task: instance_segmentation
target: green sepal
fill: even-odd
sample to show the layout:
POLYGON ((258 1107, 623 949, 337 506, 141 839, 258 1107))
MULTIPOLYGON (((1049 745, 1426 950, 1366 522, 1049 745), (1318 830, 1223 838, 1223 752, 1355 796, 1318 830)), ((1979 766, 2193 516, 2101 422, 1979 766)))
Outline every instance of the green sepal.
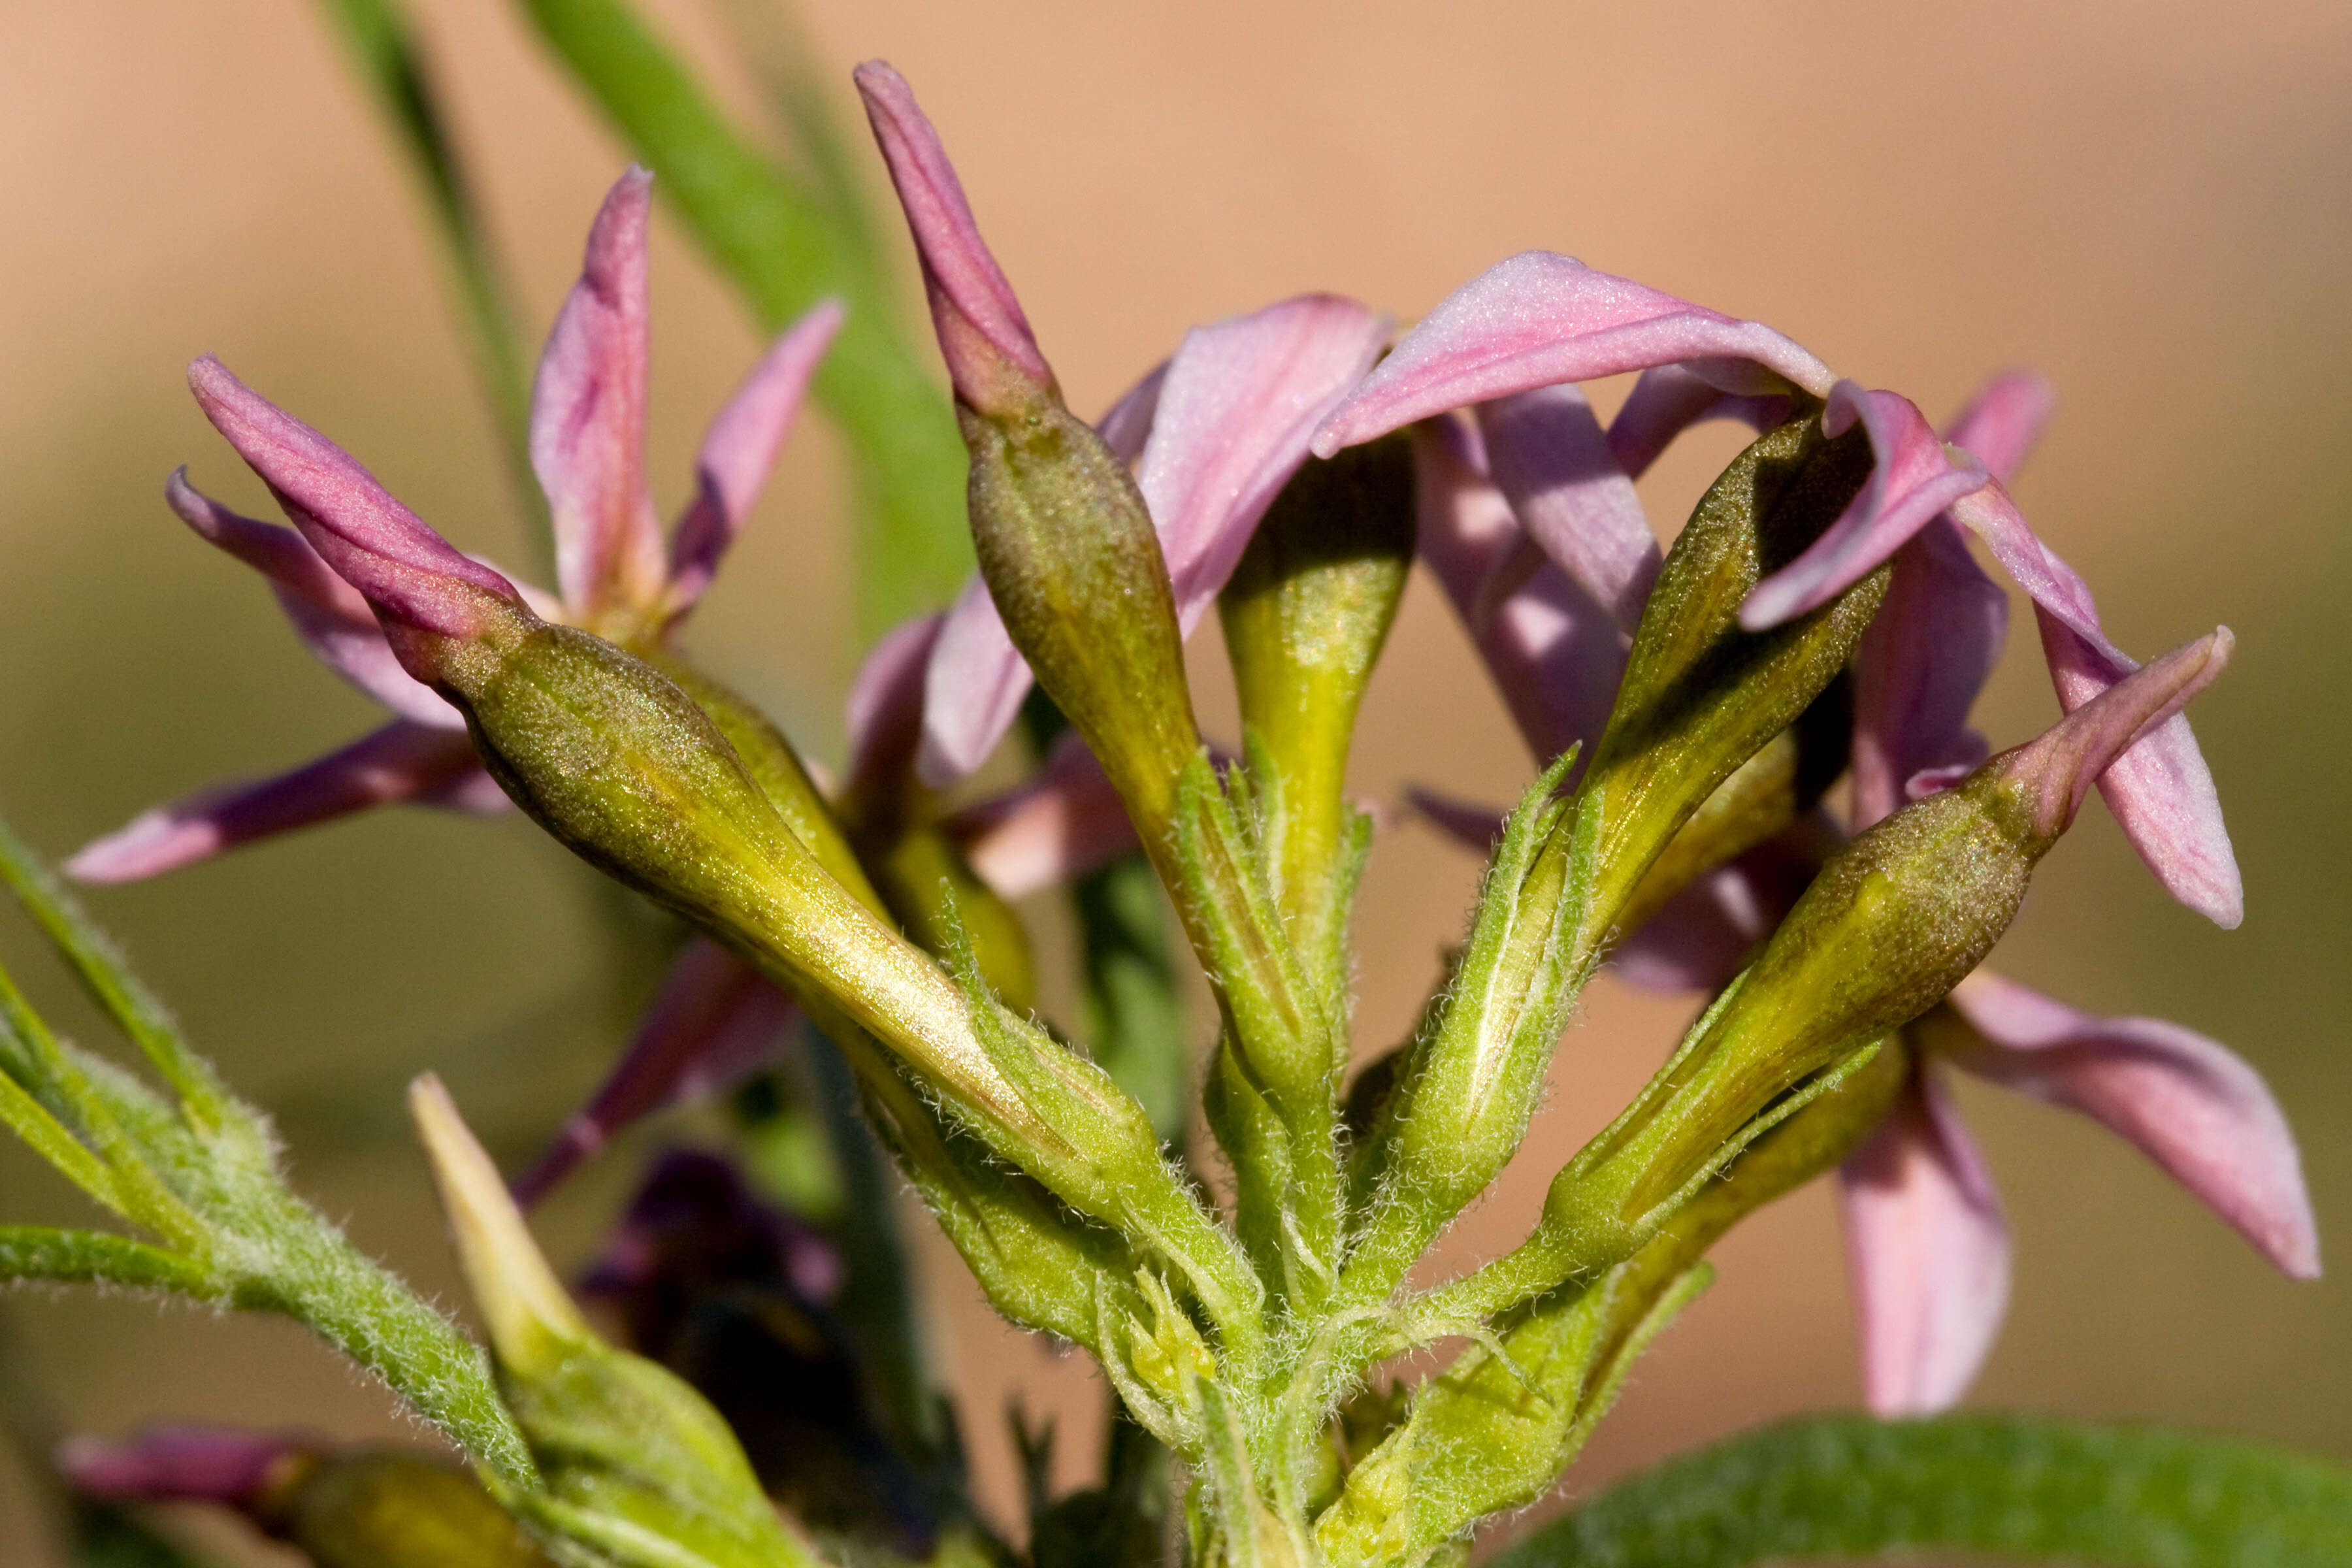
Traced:
POLYGON ((1360 1228, 1344 1279, 1344 1299, 1361 1304, 1385 1298, 1442 1228, 1508 1163, 1525 1134, 1585 964, 1568 942, 1589 892, 1591 815, 1571 819, 1555 794, 1576 757, 1572 748, 1538 776, 1505 825, 1461 955, 1396 1077, 1386 1108, 1360 1158, 1359 1183, 1376 1182, 1370 1216, 1360 1228))
POLYGON ((949 837, 936 826, 919 826, 902 831, 877 858, 873 871, 886 905, 912 941, 928 952, 943 958, 952 952, 959 938, 969 944, 981 974, 990 990, 1015 1011, 1026 1012, 1035 1002, 1036 978, 1029 938, 1017 912, 967 866, 949 837))
POLYGON ((1349 858, 1351 816, 1343 797, 1347 763, 1361 699, 1394 617, 1411 566, 1415 537, 1414 479, 1409 445, 1400 435, 1346 450, 1328 461, 1308 460, 1285 486, 1256 529, 1218 601, 1245 733, 1253 737, 1252 773, 1278 784, 1279 810, 1267 813, 1265 864, 1305 966, 1328 991, 1343 984, 1343 945, 1349 887, 1336 872, 1349 858))
POLYGON ((1738 623, 1738 609, 1758 582, 1794 559, 1841 515, 1872 472, 1872 448, 1860 426, 1833 440, 1823 437, 1817 411, 1789 421, 1753 443, 1715 480, 1669 552, 1635 636, 1614 707, 1581 786, 1580 798, 1600 816, 1598 877, 1579 945, 1595 946, 1617 927, 1633 891, 1684 823, 1723 782, 1803 712, 1843 668, 1884 597, 1888 571, 1875 570, 1827 605, 1763 632, 1746 632, 1738 623))
POLYGON ((1121 460, 1050 391, 1037 391, 1013 414, 992 418, 959 405, 958 416, 971 458, 968 504, 982 574, 1011 637, 1050 697, 1085 739, 1134 818, 1148 851, 1159 855, 1174 805, 1178 779, 1200 747, 1165 559, 1143 499, 1121 460))
POLYGON ((1962 1415, 1891 1424, 1855 1414, 1800 1418, 1743 1436, 1621 1482, 1565 1517, 1541 1527, 1492 1560, 1496 1568, 1746 1568, 1769 1563, 1959 1550, 2021 1562, 2098 1563, 2118 1568, 2298 1568, 2352 1561, 2352 1473, 2336 1464, 2237 1440, 2143 1426, 2095 1426, 2021 1415, 1962 1415))
POLYGON ((1179 1143, 1184 1135, 1191 1073, 1157 879, 1141 855, 1129 854, 1081 879, 1072 889, 1072 902, 1080 927, 1089 1030, 1095 1060, 1141 1105, 1163 1143, 1179 1143))
POLYGON ((175 1295, 200 1301, 219 1301, 230 1295, 229 1283, 209 1268, 163 1248, 107 1233, 25 1226, 0 1226, 0 1280, 100 1284, 125 1289, 175 1295))

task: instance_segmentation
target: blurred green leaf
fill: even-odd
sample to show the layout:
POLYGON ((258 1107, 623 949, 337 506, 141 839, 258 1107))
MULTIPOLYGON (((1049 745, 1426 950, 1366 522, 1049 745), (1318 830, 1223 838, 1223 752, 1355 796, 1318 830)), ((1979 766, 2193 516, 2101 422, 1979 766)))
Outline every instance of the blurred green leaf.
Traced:
POLYGON ((500 433, 503 456, 527 514, 543 521, 543 505, 529 457, 528 425, 531 384, 510 293, 489 247, 461 160, 447 131, 415 30, 396 0, 320 0, 321 6, 345 43, 423 184, 447 249, 471 330, 470 342, 478 373, 500 433))
POLYGON ((2319 1460, 2230 1440, 2142 1427, 2083 1426, 2020 1416, 1966 1416, 1896 1424, 1843 1415, 1798 1420, 1740 1437, 1625 1481, 1496 1557, 1492 1568, 1725 1568, 1789 1558, 1947 1548, 2131 1568, 2300 1568, 2352 1562, 2352 1472, 2319 1460))
POLYGON ((623 0, 522 0, 523 8, 548 45, 659 178, 658 189, 766 328, 776 331, 826 296, 839 295, 850 308, 847 321, 816 375, 814 392, 847 435, 867 518, 856 539, 858 625, 866 637, 941 604, 960 587, 973 562, 962 505, 965 457, 942 387, 918 363, 898 329, 890 288, 842 204, 760 153, 724 119, 694 78, 623 0))

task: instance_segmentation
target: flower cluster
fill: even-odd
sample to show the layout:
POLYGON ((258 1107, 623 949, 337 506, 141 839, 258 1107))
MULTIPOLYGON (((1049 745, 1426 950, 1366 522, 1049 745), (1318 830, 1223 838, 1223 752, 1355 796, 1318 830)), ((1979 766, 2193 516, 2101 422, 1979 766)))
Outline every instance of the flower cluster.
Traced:
MULTIPOLYGON (((559 594, 532 590, 446 542, 336 446, 205 359, 190 371, 199 405, 277 497, 292 531, 238 516, 173 476, 170 505, 198 534, 263 573, 310 651, 395 715, 362 742, 291 773, 160 807, 71 861, 84 880, 126 881, 376 803, 522 808, 568 848, 678 914, 698 932, 610 1080, 517 1187, 528 1201, 634 1119, 768 1063, 797 1018, 834 1043, 887 1147, 1003 1311, 1091 1351, 1138 1426, 1192 1468, 1195 1559, 1417 1563, 1551 1484, 1725 1226, 1813 1173, 1840 1168, 1870 1403, 1885 1415, 1938 1411, 1961 1396, 2000 1323, 2010 1270, 2001 1209, 1943 1081, 1953 1067, 2091 1116, 2139 1146, 2291 1276, 2317 1273, 2317 1244, 2287 1124, 2252 1068, 2178 1025, 2088 1016, 1977 967, 2094 787, 2165 889, 2226 928, 2242 895, 2212 783, 2181 708, 2228 663, 2226 629, 2142 666, 2108 641, 2088 588, 2030 527, 2006 489, 2049 412, 2042 382, 2004 375, 1941 436, 1906 397, 1841 377, 1787 336, 1543 251, 1511 257, 1464 286, 1405 333, 1355 300, 1305 295, 1194 330, 1093 424, 1076 417, 908 84, 877 62, 856 80, 909 226, 967 447, 979 573, 952 605, 881 638, 848 696, 848 764, 827 788, 781 734, 674 644, 751 506, 842 312, 824 305, 781 337, 711 426, 688 510, 665 541, 643 479, 647 174, 632 170, 608 195, 539 370, 530 446, 556 531, 559 594), (1508 814, 1421 796, 1424 813, 1492 857, 1478 909, 1414 1038, 1350 1083, 1346 915, 1373 826, 1344 793, 1355 710, 1415 559, 1450 598, 1542 771, 1508 814), (1119 1077, 1031 1019, 1027 934, 1006 902, 1139 853, 1158 873, 1217 1003, 1218 1043, 1196 1077, 1234 1190, 1220 1212, 1119 1077), (1560 1171, 1527 1242, 1460 1279, 1416 1289, 1410 1268, 1518 1150, 1579 989, 1604 963, 1635 984, 1701 993, 1707 1007, 1641 1097, 1560 1171), (1975 562, 1972 537, 2031 602, 2062 716, 2044 734, 1994 755, 1969 717, 2005 637, 2009 598, 1975 562), (1634 482, 1685 430, 1725 418, 1758 433, 1663 549, 1634 482), (1196 724, 1181 646, 1213 605, 1223 621, 1246 731, 1236 756, 1210 752, 1196 724), (1368 1409, 1359 1385, 1383 1357, 1453 1335, 1472 1347, 1404 1405, 1368 1409), (1068 728, 1018 788, 977 801, 966 784, 1024 717, 1046 709, 1068 728), (1579 384, 1639 374, 1605 426, 1579 384)), ((566 1447, 634 1363, 594 1341, 436 1089, 417 1099, 519 1420, 554 1488, 509 1505, 546 1538, 597 1544, 686 1505, 565 1486, 566 1447)), ((793 1366, 857 1383, 824 1313, 842 1266, 822 1241, 761 1216, 722 1171, 671 1163, 592 1283, 628 1312, 639 1348, 680 1342, 677 1278, 729 1246, 726 1280, 811 1323, 793 1366)), ((81 1464, 89 1486, 215 1493, 278 1519, 315 1445, 176 1436, 81 1464)), ((929 1545, 948 1516, 903 1504, 920 1468, 898 1458, 769 1489, 929 1545)), ((879 1453, 905 1435, 837 1409, 824 1441, 879 1453)), ((705 1452, 708 1411, 664 1404, 685 1451, 705 1452)))

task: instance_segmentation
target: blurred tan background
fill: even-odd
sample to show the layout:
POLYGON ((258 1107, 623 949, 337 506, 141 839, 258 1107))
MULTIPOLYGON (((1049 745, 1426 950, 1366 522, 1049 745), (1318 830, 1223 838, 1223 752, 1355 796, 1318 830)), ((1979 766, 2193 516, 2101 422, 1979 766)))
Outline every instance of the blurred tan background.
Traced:
MULTIPOLYGON (((2225 620, 2240 634, 2238 667, 2196 710, 2249 883, 2244 928, 2224 934, 2165 901, 2097 810, 2052 858, 1996 963, 2090 1009, 2174 1016, 2236 1045, 2269 1075, 2299 1131, 2330 1260, 2352 1269, 2352 915, 2346 799, 2352 586, 2352 11, 2336 3, 1869 5, 1456 4, 937 5, 813 0, 807 31, 835 70, 883 54, 917 85, 1076 404, 1096 409, 1193 324, 1312 287, 1350 291, 1410 319, 1500 255, 1541 245, 1783 329, 1843 371, 1948 416, 1990 372, 2029 363, 2055 379, 2061 411, 2017 493, 2046 537, 2093 582, 2117 640, 2144 656, 2225 620)), ((158 499, 170 468, 257 509, 264 499, 184 395, 182 365, 205 351, 325 429, 460 543, 536 568, 468 370, 417 192, 306 0, 47 5, 13 4, 0 69, 14 220, 0 227, 0 804, 53 855, 193 784, 297 763, 373 721, 363 703, 305 658, 251 575, 192 541, 158 499)), ((425 1176, 396 1117, 398 1085, 429 1065, 510 1157, 547 1131, 614 1048, 626 976, 584 875, 524 826, 387 812, 91 900, 241 1089, 280 1114, 305 1190, 414 1279, 454 1300, 425 1176)), ((2055 1111, 1964 1089, 2020 1237, 2013 1315, 1973 1402, 2238 1431, 2352 1458, 2352 1285, 2289 1286, 2123 1147, 2055 1111)), ((1833 1212, 1818 1189, 1766 1214, 1722 1248, 1720 1282, 1647 1360, 1573 1488, 1783 1412, 1851 1405, 1858 1388, 1833 1212)), ((0 1303, 66 1420, 101 1432, 171 1416, 397 1431, 385 1401, 289 1329, 117 1300, 24 1293, 0 1303)), ((494 0, 416 3, 534 334, 570 283, 588 215, 626 156, 494 0)), ((818 423, 805 426, 694 635, 698 651, 829 755, 851 649, 836 462, 818 423)), ((1381 796, 1411 779, 1500 801, 1530 770, 1443 604, 1416 584, 1368 710, 1358 786, 1381 796)), ((1454 1238, 1465 1253, 1514 1239, 1550 1171, 1650 1070, 1685 1012, 1601 982, 1570 1037, 1521 1171, 1454 1238)), ((665 510, 682 499, 699 426, 757 351, 750 323, 672 227, 655 251, 654 483, 665 510)), ((1474 884, 1469 858, 1408 826, 1377 851, 1362 917, 1361 1043, 1382 1046, 1404 1029, 1474 884)), ((1039 1369, 1073 1410, 1084 1373, 1019 1345, 941 1275, 940 1329, 985 1477, 1005 1476, 997 1414, 1013 1381, 1039 1369)), ((583 1256, 643 1140, 551 1204, 541 1232, 561 1258, 583 1256)), ((2024 631, 1983 712, 1997 744, 2023 739, 2055 711, 2024 631)), ((758 95, 729 64, 724 0, 667 0, 650 8, 752 114, 758 95)), ((70 1223, 76 1203, 14 1148, 0 1153, 0 1214, 70 1223)), ((1643 486, 1665 531, 1737 439, 1716 431, 1643 486)), ((13 922, 0 952, 87 1038, 92 1029, 13 922)), ((0 1557, 36 1563, 21 1483, 0 1487, 0 1557)))

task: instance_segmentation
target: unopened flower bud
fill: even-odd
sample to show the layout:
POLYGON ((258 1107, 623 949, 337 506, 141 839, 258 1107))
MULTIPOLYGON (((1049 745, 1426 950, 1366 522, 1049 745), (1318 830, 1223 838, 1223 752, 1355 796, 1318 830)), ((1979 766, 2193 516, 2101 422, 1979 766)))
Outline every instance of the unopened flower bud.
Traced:
POLYGON ((1619 922, 1629 897, 1680 827, 1712 793, 1810 706, 1843 668, 1884 595, 1886 573, 1877 570, 1821 609, 1759 633, 1740 627, 1738 610, 1757 582, 1794 558, 1841 515, 1872 474, 1872 449, 1859 430, 1828 439, 1816 412, 1785 424, 1752 443, 1710 487, 1667 557, 1633 642, 1619 696, 1580 792, 1586 809, 1600 812, 1596 882, 1579 940, 1590 945, 1619 922))
POLYGON ((1857 1065, 1857 1053, 1928 1011, 1975 968, 2015 917, 2035 863, 2058 841, 2101 772, 2221 673, 2232 644, 2226 627, 2150 663, 2027 744, 1993 758, 1950 790, 1924 798, 1880 823, 1831 858, 1756 960, 1708 1009, 1636 1102, 1577 1155, 1553 1182, 1536 1236, 1469 1283, 1466 1294, 1490 1308, 1626 1257, 1752 1137, 1857 1065))
POLYGON ((876 60, 855 73, 917 246, 940 342, 956 392, 958 418, 971 458, 969 509, 982 577, 1007 631, 1042 685, 1087 742, 1159 855, 1180 774, 1200 744, 1182 667, 1180 636, 1166 562, 1145 503, 1124 463, 1067 407, 1005 278, 983 242, 937 134, 898 73, 876 60))
POLYGON ((467 1279, 491 1340, 502 1392, 541 1468, 541 1489, 506 1488, 499 1500, 545 1536, 585 1551, 640 1560, 625 1547, 649 1538, 674 1543, 684 1559, 751 1568, 816 1563, 814 1554, 785 1531, 731 1431, 692 1387, 656 1364, 607 1344, 592 1331, 540 1253, 495 1166, 464 1123, 439 1081, 428 1075, 412 1084, 409 1107, 428 1153, 467 1279))
POLYGON ((1346 861, 1345 772, 1359 706, 1402 596, 1414 546, 1414 483, 1410 449, 1401 437, 1348 449, 1329 461, 1308 461, 1290 480, 1262 521, 1218 601, 1244 724, 1269 766, 1258 787, 1270 866, 1300 952, 1327 974, 1336 967, 1346 897, 1331 874, 1346 861))

